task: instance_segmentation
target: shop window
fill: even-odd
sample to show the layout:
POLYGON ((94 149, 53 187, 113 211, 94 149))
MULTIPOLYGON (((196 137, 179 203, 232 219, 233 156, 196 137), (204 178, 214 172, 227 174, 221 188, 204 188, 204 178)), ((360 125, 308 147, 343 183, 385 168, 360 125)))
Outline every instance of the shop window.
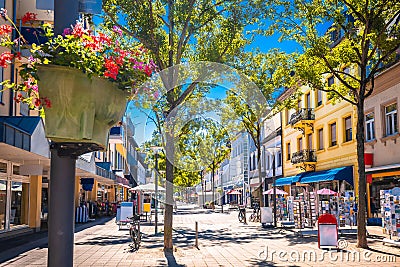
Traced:
POLYGON ((369 142, 375 139, 375 135, 374 118, 374 112, 372 112, 365 115, 365 117, 366 137, 366 141, 369 142))
POLYGON ((0 224, 0 230, 6 229, 5 228, 5 221, 6 209, 7 191, 7 181, 1 180, 0 181, 0 224))
POLYGON ((291 159, 291 150, 290 143, 287 143, 287 152, 286 159, 289 160, 291 159))
POLYGON ((330 129, 330 146, 333 147, 331 146, 336 146, 337 144, 336 127, 336 123, 333 123, 329 125, 330 129))
POLYGON ((25 190, 29 190, 29 187, 25 185, 21 182, 17 182, 13 181, 11 184, 11 199, 10 222, 10 228, 20 225, 24 224, 28 224, 28 203, 29 201, 27 195, 28 197, 28 192, 25 192, 25 190))
POLYGON ((0 172, 3 173, 7 173, 7 163, 1 162, 0 163, 0 172))
POLYGON ((352 139, 352 123, 350 115, 349 117, 344 118, 345 130, 345 142, 351 141, 352 139))
POLYGON ((323 128, 322 128, 318 130, 318 150, 323 150, 324 148, 324 141, 323 132, 323 128))
POLYGON ((322 92, 321 90, 317 90, 317 105, 315 106, 321 106, 322 104, 322 92))
POLYGON ((385 124, 386 136, 389 136, 394 134, 398 132, 397 117, 397 103, 393 103, 385 107, 385 124))

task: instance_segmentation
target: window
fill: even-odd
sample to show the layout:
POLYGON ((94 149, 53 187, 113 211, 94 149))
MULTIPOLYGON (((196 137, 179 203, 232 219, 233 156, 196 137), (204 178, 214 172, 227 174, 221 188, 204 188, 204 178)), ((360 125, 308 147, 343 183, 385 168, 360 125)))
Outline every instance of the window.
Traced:
POLYGON ((289 123, 290 118, 289 115, 289 111, 287 108, 285 111, 285 115, 286 125, 290 124, 289 123))
POLYGON ((290 143, 287 143, 287 160, 290 160, 291 158, 291 150, 290 143))
POLYGON ((0 230, 6 229, 5 228, 6 224, 2 222, 6 222, 5 221, 6 215, 6 209, 7 193, 7 189, 6 191, 7 185, 7 181, 0 180, 0 220, 2 223, 0 225, 0 230))
POLYGON ((303 148, 303 140, 301 136, 299 139, 298 137, 298 144, 297 151, 301 151, 303 148))
POLYGON ((334 83, 334 76, 332 76, 328 78, 328 86, 332 86, 334 83))
POLYGON ((332 123, 331 125, 330 123, 330 146, 334 146, 337 145, 336 128, 336 123, 332 123))
POLYGON ((308 147, 307 146, 308 149, 312 149, 312 134, 308 134, 307 137, 307 145, 308 147))
POLYGON ((321 106, 322 104, 322 91, 321 90, 317 90, 317 106, 321 106))
POLYGON ((298 103, 297 108, 297 110, 300 110, 302 107, 302 102, 299 98, 297 105, 298 103))
POLYGON ((368 113, 365 117, 366 135, 366 140, 367 142, 371 141, 375 139, 374 119, 374 112, 370 112, 372 113, 368 113))
POLYGON ((350 116, 344 119, 345 129, 345 142, 351 141, 352 139, 352 125, 351 118, 350 116))
POLYGON ((397 119, 397 103, 393 103, 385 107, 385 122, 386 136, 392 135, 398 132, 397 119))
POLYGON ((311 96, 309 92, 307 95, 306 93, 305 100, 306 98, 305 108, 311 108, 311 96))
POLYGON ((281 167, 282 165, 282 159, 281 161, 282 156, 281 151, 278 151, 277 156, 276 160, 277 158, 277 167, 281 167))
POLYGON ((272 169, 270 167, 270 156, 268 155, 266 155, 266 169, 268 170, 272 169))
POLYGON ((323 150, 324 148, 324 143, 323 132, 323 128, 322 128, 318 130, 318 150, 323 150))

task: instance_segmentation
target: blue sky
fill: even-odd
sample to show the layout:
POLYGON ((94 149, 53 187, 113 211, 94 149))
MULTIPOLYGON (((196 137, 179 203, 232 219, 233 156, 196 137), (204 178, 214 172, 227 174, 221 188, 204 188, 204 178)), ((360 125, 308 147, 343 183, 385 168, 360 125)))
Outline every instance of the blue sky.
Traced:
MULTIPOLYGON (((142 112, 137 109, 133 104, 128 104, 127 111, 135 124, 136 129, 135 134, 135 140, 139 145, 150 138, 155 128, 155 126, 149 118, 142 112)), ((300 48, 296 43, 287 41, 281 42, 278 41, 279 37, 277 34, 276 35, 267 37, 263 36, 258 36, 250 46, 246 47, 246 50, 249 51, 253 49, 258 49, 262 52, 267 52, 273 48, 278 48, 284 51, 289 53, 294 52, 299 50, 300 48)), ((221 99, 225 98, 225 93, 226 89, 222 87, 214 87, 207 96, 212 99, 221 99)))

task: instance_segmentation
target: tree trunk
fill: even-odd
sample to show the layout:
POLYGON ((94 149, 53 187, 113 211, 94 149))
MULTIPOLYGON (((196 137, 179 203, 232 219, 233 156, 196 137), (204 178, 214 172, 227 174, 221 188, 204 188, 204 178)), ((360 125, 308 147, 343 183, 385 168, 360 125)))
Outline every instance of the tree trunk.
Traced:
POLYGON ((164 251, 168 252, 172 252, 173 250, 172 230, 173 224, 173 186, 174 168, 173 164, 174 154, 174 143, 173 132, 169 131, 166 131, 166 201, 165 205, 164 226, 164 251))
POLYGON ((360 99, 357 105, 357 130, 356 134, 357 148, 358 172, 358 203, 357 226, 357 247, 362 248, 368 248, 366 232, 366 181, 365 172, 364 149, 365 132, 364 129, 364 99, 360 99))

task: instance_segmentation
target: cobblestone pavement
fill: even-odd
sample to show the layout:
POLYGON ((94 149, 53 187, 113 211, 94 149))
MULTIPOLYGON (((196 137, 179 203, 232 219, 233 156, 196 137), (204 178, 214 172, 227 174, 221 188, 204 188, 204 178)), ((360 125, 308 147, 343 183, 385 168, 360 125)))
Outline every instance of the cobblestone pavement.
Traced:
MULTIPOLYGON (((173 254, 164 254, 162 232, 155 236, 154 225, 144 223, 141 227, 143 235, 142 245, 138 251, 131 251, 129 246, 130 242, 127 227, 119 230, 113 218, 80 231, 75 234, 74 266, 205 266, 318 266, 322 265, 327 266, 400 266, 400 248, 391 246, 383 245, 381 239, 369 239, 370 250, 361 250, 356 248, 356 237, 350 235, 345 237, 348 242, 348 247, 343 251, 330 251, 318 249, 317 236, 299 236, 294 232, 286 229, 263 229, 259 223, 249 223, 245 225, 237 221, 237 211, 218 213, 207 210, 180 210, 174 217, 174 240, 175 250, 173 254), (198 221, 199 237, 199 248, 195 247, 195 221, 198 221)), ((21 247, 4 251, 0 255, 0 266, 47 266, 47 239, 40 239, 26 248, 21 247)), ((162 231, 163 227, 162 222, 158 229, 162 231)))

